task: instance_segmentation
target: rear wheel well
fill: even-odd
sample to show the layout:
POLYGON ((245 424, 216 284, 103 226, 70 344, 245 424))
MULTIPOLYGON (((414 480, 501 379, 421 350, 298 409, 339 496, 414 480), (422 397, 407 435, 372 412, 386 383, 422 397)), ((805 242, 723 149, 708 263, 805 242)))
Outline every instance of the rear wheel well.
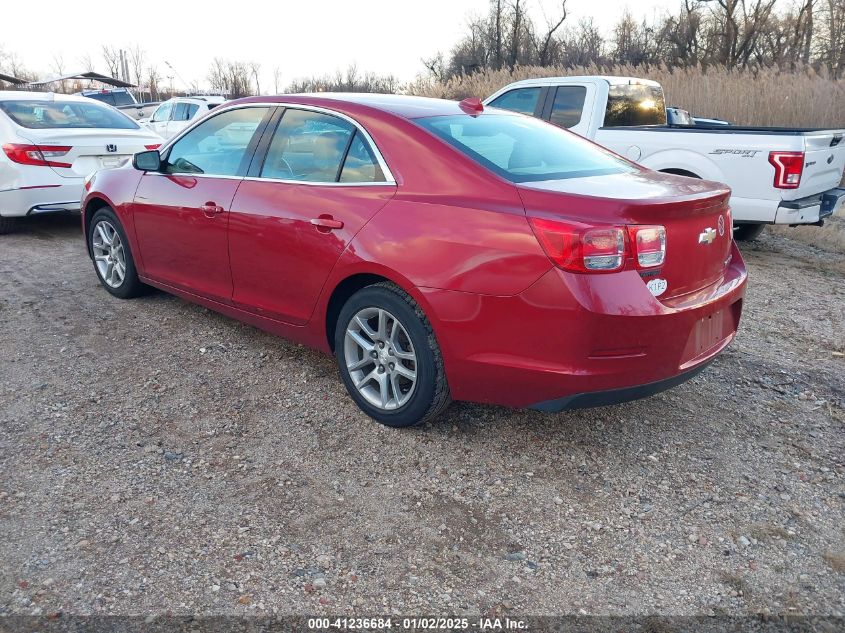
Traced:
POLYGON ((666 173, 676 175, 689 177, 699 179, 701 179, 701 176, 687 170, 682 169, 678 168, 668 168, 660 170, 662 173, 666 173))
POLYGON ((334 336, 338 318, 343 307, 350 297, 363 288, 382 282, 391 280, 375 274, 356 274, 345 279, 334 289, 328 303, 326 313, 326 334, 329 347, 334 351, 335 345, 334 336))

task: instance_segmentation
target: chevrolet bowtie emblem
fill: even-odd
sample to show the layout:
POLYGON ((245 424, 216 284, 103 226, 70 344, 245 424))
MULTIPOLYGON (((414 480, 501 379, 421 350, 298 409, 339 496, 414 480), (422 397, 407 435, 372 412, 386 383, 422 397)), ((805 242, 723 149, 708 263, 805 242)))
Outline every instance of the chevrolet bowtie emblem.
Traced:
POLYGON ((699 244, 711 244, 716 238, 717 233, 715 229, 708 227, 699 235, 698 240, 699 244))

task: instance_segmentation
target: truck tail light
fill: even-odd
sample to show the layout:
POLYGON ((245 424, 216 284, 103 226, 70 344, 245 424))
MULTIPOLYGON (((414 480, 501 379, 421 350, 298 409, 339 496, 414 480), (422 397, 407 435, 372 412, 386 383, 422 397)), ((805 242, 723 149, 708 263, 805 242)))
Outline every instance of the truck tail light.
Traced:
POLYGON ((637 226, 628 226, 630 238, 634 248, 638 266, 642 268, 648 268, 664 264, 666 249, 666 232, 663 226, 637 226))
POLYGON ((4 144, 2 148, 7 157, 14 162, 20 164, 34 166, 45 166, 63 168, 69 168, 73 166, 69 163, 52 160, 66 155, 73 148, 70 146, 43 146, 19 144, 4 144))
POLYGON ((783 189, 796 189, 799 187, 803 169, 805 156, 804 152, 784 152, 774 151, 769 153, 769 162, 775 167, 775 173, 773 187, 783 189))
POLYGON ((620 270, 624 266, 626 255, 625 230, 621 227, 603 227, 599 228, 581 224, 569 223, 542 218, 529 218, 530 223, 539 242, 548 256, 558 267, 571 272, 612 272, 620 270))
POLYGON ((160 142, 156 144, 151 144, 145 145, 145 149, 149 151, 159 149, 161 146, 160 142))

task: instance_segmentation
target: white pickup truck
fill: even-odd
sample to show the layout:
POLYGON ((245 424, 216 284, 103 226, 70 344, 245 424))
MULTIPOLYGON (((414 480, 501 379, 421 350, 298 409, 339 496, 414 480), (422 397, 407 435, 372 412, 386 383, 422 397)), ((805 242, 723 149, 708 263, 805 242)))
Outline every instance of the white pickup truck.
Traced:
POLYGON ((840 187, 845 167, 845 130, 775 128, 726 125, 668 125, 663 89, 657 82, 637 78, 602 76, 576 76, 525 80, 508 85, 486 99, 484 105, 507 109, 538 117, 582 135, 650 169, 725 183, 732 189, 731 205, 736 238, 748 240, 757 236, 766 224, 820 224, 845 203, 845 188, 840 187))

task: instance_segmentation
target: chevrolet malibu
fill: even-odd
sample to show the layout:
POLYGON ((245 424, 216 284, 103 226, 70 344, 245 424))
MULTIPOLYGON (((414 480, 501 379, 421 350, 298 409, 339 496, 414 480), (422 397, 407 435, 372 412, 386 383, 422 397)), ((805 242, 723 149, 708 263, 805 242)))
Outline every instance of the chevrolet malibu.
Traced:
POLYGON ((649 171, 569 132, 527 116, 484 107, 475 98, 458 103, 403 95, 249 97, 220 107, 157 150, 138 153, 130 166, 96 173, 85 185, 83 228, 90 257, 103 288, 118 298, 134 297, 153 286, 335 356, 350 397, 373 419, 390 426, 409 426, 435 417, 454 399, 552 411, 613 404, 657 393, 687 380, 705 368, 735 338, 747 279, 744 263, 732 239, 728 189, 719 184, 649 171))

